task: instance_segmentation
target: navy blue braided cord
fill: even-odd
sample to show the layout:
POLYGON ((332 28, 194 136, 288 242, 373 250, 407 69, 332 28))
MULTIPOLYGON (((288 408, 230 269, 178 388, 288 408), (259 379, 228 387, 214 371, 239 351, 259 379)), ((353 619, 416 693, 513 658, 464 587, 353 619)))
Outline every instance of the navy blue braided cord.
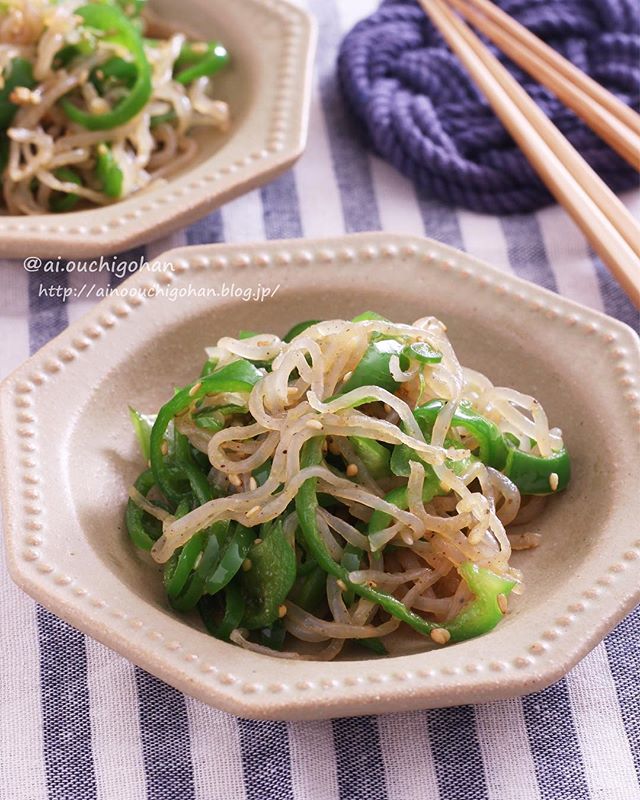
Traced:
MULTIPOLYGON (((374 14, 357 24, 342 42, 339 60, 339 75, 346 100, 364 127, 370 147, 430 194, 443 201, 478 211, 499 214, 531 212, 553 201, 549 194, 466 73, 415 0, 386 0, 374 14)), ((497 0, 498 5, 629 105, 638 108, 640 85, 640 11, 637 0, 497 0)), ((620 191, 637 186, 637 174, 552 94, 491 47, 574 146, 613 189, 620 191)))

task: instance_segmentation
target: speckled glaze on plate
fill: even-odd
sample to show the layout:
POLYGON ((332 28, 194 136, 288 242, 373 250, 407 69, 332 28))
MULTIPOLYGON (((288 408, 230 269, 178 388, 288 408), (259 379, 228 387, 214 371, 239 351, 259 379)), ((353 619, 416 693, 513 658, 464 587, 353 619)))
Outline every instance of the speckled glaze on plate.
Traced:
POLYGON ((168 179, 167 184, 104 207, 68 213, 33 216, 0 215, 0 250, 3 257, 86 258, 108 255, 167 234, 189 224, 233 198, 268 181, 287 169, 303 152, 306 142, 316 32, 314 20, 305 12, 284 0, 149 0, 154 14, 199 38, 216 38, 224 42, 232 56, 232 66, 215 78, 216 97, 230 103, 233 124, 227 133, 203 129, 194 134, 201 148, 194 162, 168 179))
POLYGON ((128 296, 109 297, 10 376, 0 387, 0 453, 9 568, 16 583, 55 613, 179 689, 227 711, 253 718, 310 719, 489 701, 537 690, 560 678, 639 601, 640 497, 637 486, 640 427, 640 348, 636 334, 623 324, 496 270, 464 254, 432 241, 385 234, 363 234, 323 241, 295 241, 188 248, 164 256, 174 271, 138 274, 124 284, 128 296), (540 399, 554 424, 562 426, 575 472, 569 489, 551 502, 532 528, 544 534, 540 548, 513 556, 525 573, 527 588, 495 631, 476 639, 410 656, 331 662, 285 661, 249 652, 209 637, 194 622, 171 612, 165 599, 158 570, 136 552, 123 529, 123 511, 127 488, 141 467, 127 413, 127 403, 152 411, 178 386, 191 379, 202 358, 202 348, 224 334, 246 328, 283 333, 291 324, 304 318, 347 317, 368 308, 405 322, 430 313, 445 321, 461 361, 486 373, 494 382, 530 392, 540 399), (280 286, 271 298, 259 304, 232 296, 231 287, 241 290, 280 286), (225 287, 228 296, 204 297, 205 291, 225 287), (192 287, 188 301, 171 299, 192 287))

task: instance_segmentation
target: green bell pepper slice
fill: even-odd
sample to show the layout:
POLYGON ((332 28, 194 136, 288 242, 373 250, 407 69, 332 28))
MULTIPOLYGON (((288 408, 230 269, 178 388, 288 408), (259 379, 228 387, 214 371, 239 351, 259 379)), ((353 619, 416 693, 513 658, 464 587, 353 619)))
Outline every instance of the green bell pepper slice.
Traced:
POLYGON ((372 342, 367 348, 361 360, 350 377, 340 388, 340 395, 364 386, 377 386, 394 393, 399 385, 390 373, 389 365, 392 356, 396 355, 402 358, 403 345, 395 339, 380 339, 372 342))
POLYGON ((179 56, 175 64, 174 80, 183 85, 187 85, 199 78, 213 75, 228 65, 230 60, 229 53, 221 43, 220 42, 199 43, 187 42, 183 45, 179 56))
MULTIPOLYGON (((501 432, 495 424, 475 412, 469 402, 461 401, 452 419, 451 426, 464 428, 478 441, 478 457, 486 465, 500 470, 504 465, 508 453, 501 432)), ((436 399, 414 409, 414 415, 425 435, 430 435, 437 417, 445 405, 444 401, 436 399)))
POLYGON ((191 572, 183 591, 176 597, 171 599, 172 607, 180 611, 187 611, 195 608, 202 595, 206 593, 206 585, 211 575, 218 566, 222 542, 227 534, 230 525, 229 521, 221 521, 213 524, 204 532, 205 540, 195 569, 191 572))
POLYGON ((232 582, 225 588, 225 609, 223 617, 219 624, 214 623, 211 615, 213 598, 205 596, 198 602, 198 609, 202 619, 209 633, 221 640, 229 641, 230 633, 240 626, 245 606, 243 594, 237 582, 232 582))
MULTIPOLYGON (((71 212, 76 206, 79 200, 79 195, 73 192, 59 192, 57 191, 52 194, 49 203, 50 210, 55 213, 71 212)), ((75 171, 68 167, 60 167, 54 171, 54 175, 58 180, 68 183, 73 183, 79 186, 83 184, 79 175, 75 171)))
POLYGON ((215 594, 228 585, 240 569, 255 538, 255 530, 236 523, 222 548, 220 558, 216 567, 207 578, 205 586, 205 592, 211 595, 215 594))
POLYGON ((415 342, 405 346, 402 351, 404 357, 412 361, 416 361, 422 364, 436 364, 441 362, 443 357, 441 353, 433 348, 427 342, 415 342))
MULTIPOLYGON (((548 494, 565 489, 571 477, 571 468, 569 455, 565 448, 546 457, 537 456, 526 452, 518 448, 515 438, 508 434, 503 434, 493 422, 474 411, 470 403, 463 401, 459 405, 452 419, 452 427, 461 427, 468 431, 478 442, 478 457, 485 464, 501 471, 514 483, 522 494, 548 494), (555 473, 558 478, 558 484, 554 489, 550 483, 551 476, 555 473)), ((414 415, 425 435, 430 434, 436 419, 445 404, 443 400, 433 400, 428 403, 415 409, 414 415)))
POLYGON ((157 483, 167 498, 177 503, 181 498, 180 493, 176 491, 172 484, 170 472, 163 457, 162 446, 166 429, 173 418, 189 409, 191 405, 206 395, 224 392, 249 392, 262 377, 262 373, 250 362, 240 359, 206 376, 178 391, 171 400, 160 409, 150 435, 150 456, 151 466, 157 483))
MULTIPOLYGON (((126 527, 130 537, 135 546, 149 552, 162 532, 161 526, 154 520, 145 526, 145 518, 146 512, 130 498, 127 503, 125 518, 126 527), (155 523, 155 529, 149 526, 155 523)), ((134 483, 135 488, 145 497, 156 483, 152 472, 149 468, 143 472, 134 483)))
POLYGON ((97 150, 96 175, 102 189, 107 196, 116 199, 122 196, 124 179, 124 175, 117 163, 108 145, 103 143, 98 146, 97 150))
POLYGON ((284 535, 282 523, 279 521, 274 524, 267 523, 261 527, 261 541, 252 545, 247 556, 251 564, 250 570, 241 572, 239 578, 245 598, 245 612, 241 626, 251 630, 265 628, 280 618, 279 612, 296 580, 296 559, 294 550, 284 535))
POLYGON ((299 323, 291 328, 285 336, 284 336, 282 341, 286 343, 290 343, 294 338, 302 333, 310 327, 314 325, 319 323, 319 320, 308 320, 299 323))
POLYGON ((354 449, 356 455, 360 458, 370 475, 376 480, 389 477, 391 473, 390 466, 391 453, 389 449, 374 439, 363 437, 349 437, 349 441, 354 449))
POLYGON ((10 127, 18 110, 18 106, 10 101, 10 97, 14 90, 19 87, 25 87, 32 90, 36 84, 33 74, 33 68, 31 62, 26 59, 19 57, 15 57, 4 71, 4 82, 0 91, 0 130, 5 130, 10 127))
POLYGON ((537 495, 544 495, 563 490, 567 487, 571 476, 571 465, 568 453, 565 448, 555 452, 546 458, 527 453, 517 448, 505 436, 505 443, 507 447, 507 459, 502 471, 518 488, 522 494, 537 495), (557 477, 557 485, 551 486, 551 477, 554 472, 557 477))
POLYGON ((137 70, 136 80, 127 94, 112 110, 101 114, 94 114, 79 108, 67 98, 62 99, 62 107, 69 118, 75 123, 93 131, 113 129, 126 123, 137 115, 147 105, 152 93, 152 70, 146 56, 141 35, 130 19, 117 6, 90 4, 76 9, 75 13, 81 17, 86 26, 104 34, 103 40, 117 45, 127 50, 131 55, 131 59, 137 70))
POLYGON ((290 598, 294 603, 310 613, 316 613, 326 599, 326 572, 312 560, 305 563, 304 567, 309 567, 308 571, 299 570, 299 576, 297 581, 290 594, 290 598))

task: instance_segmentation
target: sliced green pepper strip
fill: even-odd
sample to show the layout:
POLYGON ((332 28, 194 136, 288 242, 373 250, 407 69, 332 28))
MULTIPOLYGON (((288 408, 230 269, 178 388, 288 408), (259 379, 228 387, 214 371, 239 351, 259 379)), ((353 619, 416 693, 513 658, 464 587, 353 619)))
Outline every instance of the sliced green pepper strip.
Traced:
MULTIPOLYGON (((548 457, 537 456, 519 449, 509 434, 503 434, 495 424, 481 415, 476 413, 468 402, 462 401, 452 419, 452 427, 461 427, 470 432, 478 443, 480 460, 487 465, 502 471, 517 487, 522 494, 548 494, 565 489, 570 479, 571 473, 570 457, 564 448, 548 457), (550 477, 555 473, 558 477, 558 485, 553 489, 550 483, 550 477)), ((444 406, 444 400, 434 400, 415 409, 414 415, 424 433, 430 433, 437 416, 444 406)))
MULTIPOLYGON (((478 456, 483 463, 501 470, 505 463, 507 455, 507 449, 501 432, 495 424, 475 412, 469 402, 461 401, 452 419, 451 426, 464 428, 478 441, 479 451, 478 456)), ((433 400, 428 403, 416 408, 413 413, 425 435, 431 432, 438 415, 445 405, 443 400, 433 400)))
POLYGON ((177 598, 184 588, 189 577, 194 569, 196 561, 201 552, 206 541, 206 532, 202 531, 194 535, 181 549, 179 553, 174 554, 165 567, 163 579, 165 588, 170 598, 177 598))
POLYGON ((177 433, 176 438, 176 446, 175 457, 177 465, 184 473, 190 484, 193 493, 197 501, 198 505, 202 505, 213 498, 212 488, 208 481, 206 476, 197 465, 193 457, 190 443, 186 436, 177 433))
POLYGON ((462 641, 482 634, 492 629, 501 621, 503 614, 499 607, 497 598, 501 594, 508 596, 515 585, 515 581, 500 576, 471 562, 465 562, 458 567, 458 571, 470 590, 474 595, 474 599, 465 606, 454 619, 444 625, 451 635, 452 641, 462 641))
POLYGON ((353 640, 361 646, 373 652, 378 655, 383 656, 388 654, 388 652, 382 641, 376 637, 365 639, 355 639, 353 640))
POLYGON ((216 359, 212 360, 211 359, 207 359, 204 364, 201 370, 199 378, 202 378, 212 374, 216 368, 218 363, 216 359))
POLYGON ((137 76, 137 68, 135 64, 117 56, 110 59, 103 64, 94 68, 91 73, 90 79, 98 91, 104 94, 112 85, 121 84, 131 89, 135 83, 137 76))
POLYGON ((276 651, 282 651, 286 635, 286 629, 281 619, 266 627, 260 630, 258 635, 259 643, 276 651))
POLYGON ((0 93, 0 130, 5 130, 10 127, 18 110, 18 106, 9 99, 14 90, 19 87, 25 87, 32 90, 36 84, 33 74, 33 68, 30 61, 20 57, 15 57, 4 71, 4 81, 0 93))
POLYGON ((87 56, 93 54, 95 50, 95 43, 91 37, 85 35, 77 43, 66 45, 57 52, 54 59, 54 69, 66 68, 75 58, 87 56))
POLYGON ((150 455, 150 435, 153 424, 155 420, 155 416, 142 414, 129 405, 129 414, 140 448, 144 461, 148 462, 150 455))
MULTIPOLYGON (((344 549, 340 564, 350 573, 359 570, 363 553, 362 549, 348 543, 344 549)), ((350 606, 354 602, 355 594, 351 588, 347 588, 343 593, 343 597, 346 607, 350 606)))
POLYGON ((141 36, 132 21, 116 6, 90 4, 76 9, 74 13, 82 17, 85 25, 104 33, 103 41, 123 47, 130 53, 137 72, 136 80, 127 95, 110 111, 100 114, 93 114, 79 108, 68 99, 63 98, 61 102, 65 112, 72 121, 92 131, 113 129, 124 124, 137 115, 149 101, 152 93, 152 70, 145 53, 141 36))
POLYGON ((260 542, 251 546, 247 556, 251 564, 249 570, 240 574, 240 581, 246 604, 245 613, 242 620, 242 626, 250 630, 265 628, 279 619, 279 612, 296 580, 296 559, 294 550, 284 535, 282 523, 278 520, 277 524, 262 525, 260 542))
POLYGON ((240 569, 256 536, 255 529, 248 528, 236 523, 235 528, 223 547, 219 561, 215 569, 206 580, 205 592, 212 595, 217 593, 231 581, 240 569))
POLYGON ((172 399, 161 408, 151 432, 150 441, 150 457, 151 465, 157 483, 166 497, 177 503, 181 498, 180 493, 175 490, 172 484, 170 472, 163 458, 162 447, 165 431, 173 418, 188 410, 191 405, 204 396, 222 392, 248 392, 262 377, 261 372, 248 361, 242 359, 232 363, 184 388, 177 392, 172 399))
POLYGON ((310 613, 315 613, 326 598, 326 573, 322 568, 317 565, 315 561, 306 562, 303 566, 312 565, 309 571, 306 575, 303 570, 299 570, 299 580, 290 594, 291 600, 299 606, 310 613))
POLYGON ((402 356, 403 347, 401 343, 393 339, 385 339, 372 342, 368 347, 359 363, 354 370, 348 381, 341 386, 340 395, 363 386, 377 386, 392 392, 398 388, 398 384, 390 373, 389 365, 392 355, 402 356))
POLYGON ((104 143, 97 147, 96 174, 102 189, 107 196, 114 198, 119 198, 122 194, 124 179, 124 174, 116 162, 110 148, 104 143))
MULTIPOLYGON (((49 203, 50 210, 56 213, 70 212, 75 208, 79 200, 79 195, 73 192, 59 192, 57 191, 52 194, 49 203)), ((53 172, 54 176, 59 180, 66 183, 73 183, 77 185, 82 185, 82 181, 79 175, 74 171, 67 167, 60 167, 53 172)))
POLYGON ((361 460, 372 477, 377 480, 391 475, 390 466, 390 460, 391 454, 388 448, 371 438, 359 437, 349 437, 349 441, 353 447, 356 454, 361 460))
MULTIPOLYGON (((153 536, 144 525, 144 520, 145 512, 130 498, 127 504, 125 517, 126 525, 129 535, 134 544, 139 548, 146 551, 150 551, 155 541, 161 535, 161 530, 159 527, 157 536, 153 536)), ((145 497, 155 484, 155 479, 151 470, 145 470, 137 479, 134 484, 135 488, 145 497)))
POLYGON ((548 457, 542 457, 527 453, 515 447, 505 437, 505 443, 507 447, 507 459, 502 471, 518 488, 522 494, 543 495, 557 492, 565 489, 570 481, 571 473, 571 466, 568 452, 564 448, 548 457), (550 480, 553 473, 557 476, 557 485, 551 486, 550 480))
POLYGON ((417 361, 422 364, 436 364, 441 362, 443 357, 441 353, 433 348, 427 342, 415 342, 404 347, 402 352, 404 356, 410 360, 417 361))
POLYGON ((353 318, 351 322, 372 321, 378 321, 389 322, 389 320, 378 313, 374 311, 366 311, 353 318))
POLYGON ((243 594, 239 586, 236 582, 232 582, 225 588, 225 611, 222 621, 217 625, 212 621, 210 612, 211 598, 205 596, 198 602, 198 609, 202 619, 209 632, 218 639, 229 641, 229 637, 232 631, 239 627, 244 611, 245 606, 243 594))
POLYGON ((185 42, 175 65, 177 71, 174 75, 174 80, 183 85, 187 85, 199 78, 213 75, 229 64, 230 59, 229 54, 225 47, 220 42, 200 43, 185 42))
POLYGON ((291 328, 285 336, 284 336, 282 341, 286 343, 290 343, 294 338, 302 333, 310 327, 316 324, 318 324, 319 320, 308 320, 299 323, 291 328))
POLYGON ((206 591, 205 587, 208 579, 218 564, 222 541, 226 535, 229 528, 229 521, 220 521, 210 526, 204 534, 206 539, 196 568, 192 572, 182 593, 177 597, 171 599, 171 604, 176 610, 185 611, 193 609, 206 591))
MULTIPOLYGON (((515 583, 499 577, 485 569, 466 562, 458 569, 463 578, 470 577, 478 594, 464 607, 458 616, 448 623, 432 623, 407 608, 396 597, 362 584, 352 584, 349 580, 347 571, 331 557, 319 534, 316 519, 318 505, 316 491, 317 478, 311 478, 303 483, 296 498, 296 508, 306 548, 326 572, 342 580, 357 594, 377 604, 388 613, 404 622, 420 633, 428 636, 435 628, 445 628, 450 632, 452 641, 456 641, 491 630, 499 620, 494 611, 498 608, 497 598, 498 594, 508 595, 515 583)), ((317 437, 306 443, 303 448, 301 458, 301 468, 320 464, 322 459, 322 437, 317 437)))
POLYGON ((219 412, 215 407, 208 406, 200 409, 196 412, 192 414, 192 418, 197 427, 214 433, 223 429, 225 424, 224 415, 219 412))

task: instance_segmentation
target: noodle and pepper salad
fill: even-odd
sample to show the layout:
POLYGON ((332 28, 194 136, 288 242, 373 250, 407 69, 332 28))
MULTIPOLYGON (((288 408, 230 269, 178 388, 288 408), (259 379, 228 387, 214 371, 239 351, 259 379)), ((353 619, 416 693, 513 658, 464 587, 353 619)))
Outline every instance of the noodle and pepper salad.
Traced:
POLYGON ((152 187, 193 160, 199 147, 190 133, 202 126, 227 131, 230 118, 228 104, 214 98, 213 77, 230 62, 228 53, 220 42, 192 41, 145 13, 145 0, 0 0, 0 177, 4 202, 8 213, 30 215, 71 211, 81 203, 86 207, 104 206, 152 187))
POLYGON ((513 389, 496 387, 482 374, 460 365, 442 322, 430 316, 409 325, 392 322, 370 311, 352 320, 302 322, 283 337, 242 331, 238 338, 223 337, 210 349, 199 378, 180 390, 153 416, 130 412, 148 467, 132 486, 125 520, 132 541, 164 567, 164 584, 171 606, 181 613, 197 608, 210 634, 251 650, 289 658, 333 659, 350 640, 378 654, 393 653, 400 635, 410 629, 438 646, 490 632, 507 612, 509 594, 523 590, 521 573, 509 563, 512 550, 536 546, 538 534, 521 531, 549 496, 567 487, 571 468, 560 430, 550 427, 540 402, 513 389), (298 653, 294 640, 306 643, 298 653))

